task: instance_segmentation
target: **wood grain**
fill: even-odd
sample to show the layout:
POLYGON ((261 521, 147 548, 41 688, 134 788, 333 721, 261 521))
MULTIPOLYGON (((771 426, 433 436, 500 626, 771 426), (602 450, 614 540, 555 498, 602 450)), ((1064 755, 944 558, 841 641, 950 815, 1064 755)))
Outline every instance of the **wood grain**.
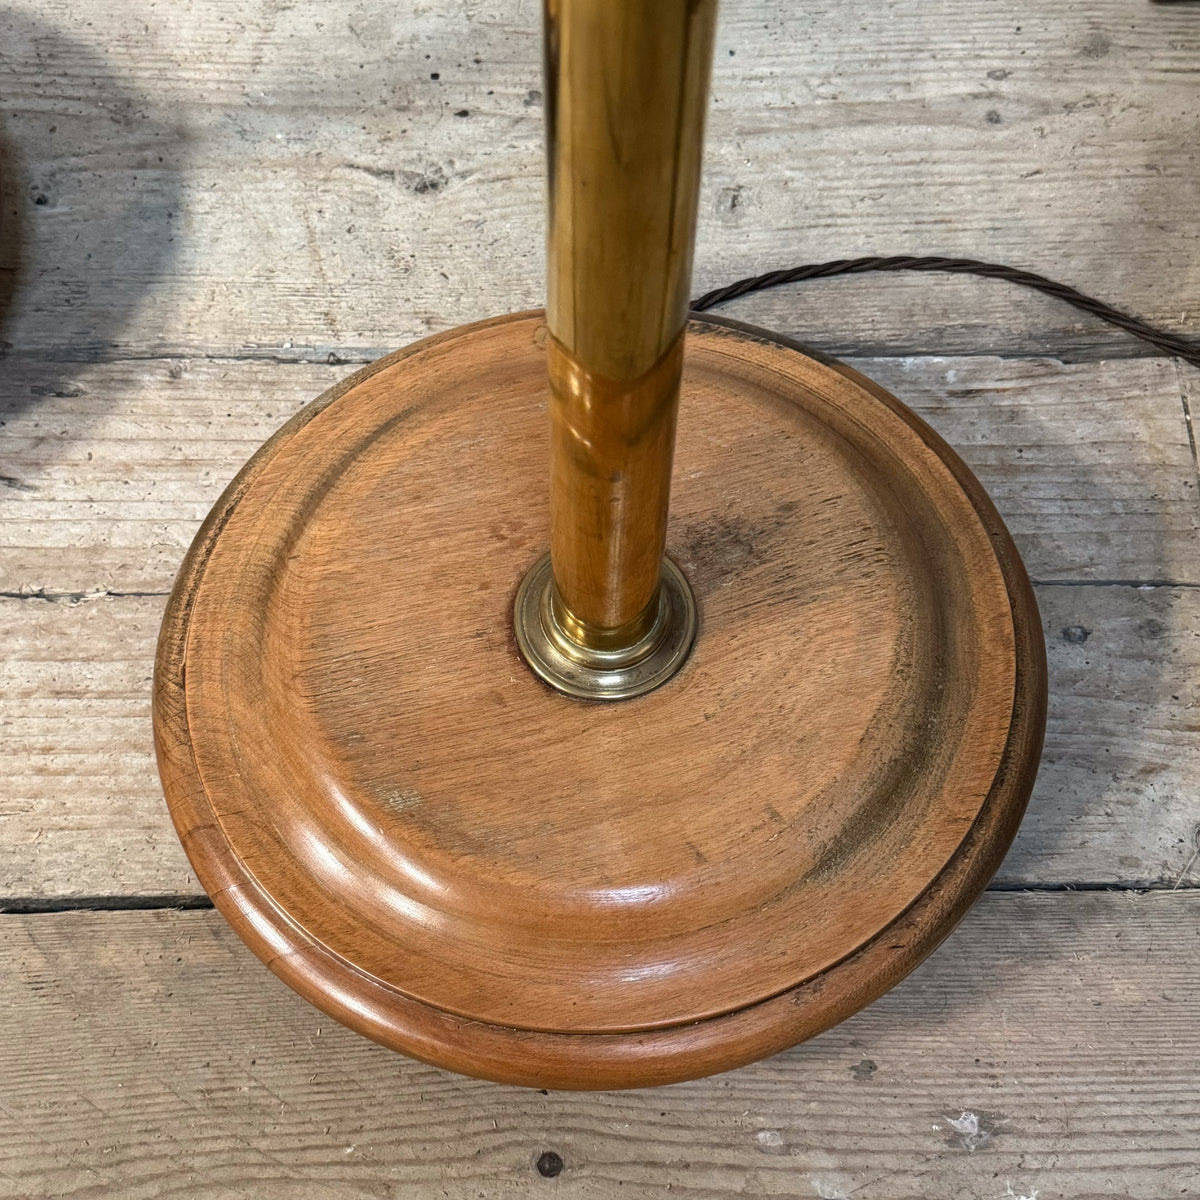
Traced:
MULTIPOLYGON (((0 979, 7 989, 0 1195, 23 1196, 429 1196, 838 1194, 872 1197, 1162 1196, 1195 1189, 1195 970, 1192 898, 1060 894, 986 897, 956 937, 907 984, 809 1047, 726 1079, 640 1096, 579 1098, 498 1091, 403 1062, 324 1022, 252 962, 217 918, 161 914, 3 919, 0 931, 23 942, 0 979), (555 1182, 531 1169, 542 1149, 560 1149, 568 1165, 555 1182), (946 1126, 974 1111, 984 1137, 946 1126)), ((0 11, 0 343, 9 343, 0 382, 23 443, 2 442, 0 480, 0 591, 163 591, 211 498, 282 418, 345 372, 327 354, 363 362, 430 329, 542 301, 536 5, 493 3, 386 10, 366 0, 340 5, 17 1, 0 11), (38 427, 17 420, 34 404, 47 419, 38 427)), ((882 8, 862 1, 798 22, 793 5, 727 3, 716 85, 722 146, 710 146, 696 291, 780 263, 870 252, 969 253, 1036 267, 1180 329, 1196 329, 1200 288, 1194 148, 1198 26, 1189 5, 1028 2, 1018 14, 973 0, 882 8)), ((0 874, 9 895, 158 894, 195 888, 165 819, 148 755, 146 672, 161 599, 101 596, 88 601, 0 600, 5 675, 0 693, 0 874)), ((1149 380, 1124 373, 1131 364, 980 361, 985 377, 1014 391, 941 400, 942 370, 978 386, 971 360, 891 360, 864 369, 905 398, 928 393, 933 419, 985 480, 1038 576, 1195 581, 1194 489, 1176 397, 1199 403, 1190 372, 1151 362, 1149 380)), ((1188 886, 1197 777, 1195 591, 1093 587, 1040 589, 1053 677, 1048 754, 1003 883, 1188 886)), ((917 277, 808 284, 742 302, 732 312, 838 352, 1136 354, 1137 345, 1045 299, 998 284, 917 277)))
MULTIPOLYGON (((283 421, 353 369, 346 365, 171 359, 88 364, 41 361, 14 354, 0 377, 0 505, 0 590, 7 592, 167 591, 198 525, 236 471, 283 421)), ((1162 359, 1070 364, 1051 360, 960 356, 941 358, 855 359, 849 363, 893 392, 936 428, 966 460, 998 506, 1034 579, 1200 582, 1197 481, 1180 395, 1191 374, 1162 359)))
POLYGON ((262 969, 215 913, 68 914, 4 919, 0 933, 0 1195, 13 1200, 151 1198, 291 1200, 302 1197, 492 1200, 530 1196, 713 1198, 717 1196, 853 1197, 857 1200, 994 1200, 1035 1195, 1063 1200, 1183 1195, 1200 1187, 1195 1077, 1200 1068, 1200 1028, 1194 1018, 1199 982, 1200 893, 986 895, 945 945, 904 983, 840 1027, 788 1053, 718 1078, 639 1093, 549 1094, 477 1083, 399 1058, 323 1018, 262 969), (540 1177, 534 1163, 547 1150, 561 1155, 565 1168, 555 1180, 540 1177))
POLYGON ((938 436, 874 383, 745 327, 693 321, 684 370, 696 416, 680 436, 667 549, 691 576, 702 626, 689 662, 669 686, 627 704, 590 706, 549 691, 521 663, 511 635, 510 597, 545 544, 546 324, 538 312, 485 322, 422 342, 357 374, 294 419, 252 458, 210 514, 190 550, 164 617, 155 670, 155 741, 166 798, 189 859, 220 910, 273 970, 325 1011, 387 1045, 472 1075, 550 1087, 644 1086, 728 1069, 820 1032, 896 982, 941 940, 993 874, 1014 835, 1035 777, 1045 722, 1045 658, 1038 612, 1013 544, 978 483, 938 436))
MULTIPOLYGON (((202 894, 173 835, 154 767, 150 731, 150 665, 165 598, 99 596, 86 601, 0 600, 0 640, 8 650, 0 671, 0 777, 5 780, 0 811, 0 903, 25 898, 202 894)), ((1200 593, 1195 589, 1086 586, 1037 588, 1050 662, 1050 708, 1045 756, 1022 829, 996 880, 999 885, 1170 886, 1176 882, 1200 884, 1200 863, 1187 870, 1196 818, 1193 798, 1200 761, 1189 714, 1200 702, 1200 593)))
MULTIPOLYGON (((17 286, 2 339, 28 351, 99 355, 384 352, 430 331, 543 302, 539 6, 504 0, 394 10, 363 0, 331 10, 321 0, 241 5, 17 0, 0 17, 6 208, 19 235, 1 260, 17 286)), ((827 19, 800 17, 787 0, 727 4, 719 29, 697 253, 696 292, 777 266, 868 253, 965 254, 1011 262, 1056 276, 1176 329, 1200 324, 1200 199, 1193 155, 1200 28, 1187 5, 1031 1, 1018 12, 960 0, 882 8, 869 0, 850 0, 827 19)), ((1056 350, 1138 352, 1126 338, 1054 303, 994 283, 921 278, 812 284, 745 304, 733 314, 831 350, 952 352, 1056 350)))

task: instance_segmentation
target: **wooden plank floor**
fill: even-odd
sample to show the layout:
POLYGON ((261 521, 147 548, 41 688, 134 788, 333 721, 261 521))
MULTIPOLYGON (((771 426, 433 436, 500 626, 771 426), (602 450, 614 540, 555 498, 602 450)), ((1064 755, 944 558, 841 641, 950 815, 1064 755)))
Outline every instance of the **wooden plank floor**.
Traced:
POLYGON ((324 1019, 258 965, 215 913, 80 913, 13 917, 0 949, 0 1068, 6 1080, 0 1117, 0 1196, 258 1198, 613 1196, 879 1198, 1188 1196, 1200 1188, 1200 1108, 1195 1101, 1200 1025, 1195 1019, 1196 963, 1180 950, 1200 935, 1200 894, 988 895, 941 951, 878 1003, 807 1045, 713 1080, 625 1094, 550 1094, 477 1082, 401 1059, 324 1019), (535 1161, 550 1150, 565 1163, 556 1180, 539 1176, 535 1161))
MULTIPOLYGON (((153 769, 149 733, 150 658, 167 589, 199 521, 241 463, 288 415, 358 364, 437 328, 541 303, 540 6, 532 0, 387 5, 383 1, 13 0, 0 11, 0 751, 0 1197, 240 1197, 777 1196, 988 1199, 1186 1196, 1200 1190, 1200 726, 1200 482, 1191 417, 1200 401, 1200 374, 1054 302, 995 283, 931 276, 812 283, 742 301, 728 311, 842 355, 914 406, 962 452, 996 499, 1036 580, 1052 671, 1047 753, 1026 821, 991 890, 944 947, 893 994, 807 1046, 717 1079, 643 1093, 577 1096, 491 1087, 406 1061, 354 1037, 299 1001, 243 949, 205 902, 171 831, 153 769), (547 1150, 565 1163, 553 1179, 535 1170, 547 1150)), ((1044 271, 1185 334, 1200 335, 1200 9, 1190 4, 1036 0, 1009 9, 974 0, 798 7, 783 0, 725 0, 719 35, 695 291, 790 263, 870 253, 967 254, 1044 271)))

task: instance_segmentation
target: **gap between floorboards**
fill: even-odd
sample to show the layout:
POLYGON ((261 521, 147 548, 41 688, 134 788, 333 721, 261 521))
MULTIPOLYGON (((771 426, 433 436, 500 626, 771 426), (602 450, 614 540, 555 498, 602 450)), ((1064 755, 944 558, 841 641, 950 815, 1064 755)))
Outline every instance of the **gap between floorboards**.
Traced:
MULTIPOLYGON (((179 910, 211 910, 215 907, 210 897, 202 894, 158 894, 141 896, 108 895, 63 897, 11 897, 0 901, 0 916, 20 916, 54 914, 70 912, 113 912, 179 910)), ((1200 883, 1180 880, 1174 883, 1161 882, 1129 884, 1087 881, 1038 883, 1020 882, 991 884, 985 891, 995 894, 1050 893, 1096 893, 1101 892, 1138 895, 1153 892, 1183 892, 1200 891, 1200 883)))

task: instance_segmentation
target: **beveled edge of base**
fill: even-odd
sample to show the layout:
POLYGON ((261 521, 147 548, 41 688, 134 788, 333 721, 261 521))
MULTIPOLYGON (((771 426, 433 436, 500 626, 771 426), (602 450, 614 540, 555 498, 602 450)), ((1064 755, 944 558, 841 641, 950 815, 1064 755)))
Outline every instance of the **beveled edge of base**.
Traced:
POLYGON ((469 336, 498 324, 542 318, 541 309, 488 319, 423 340, 370 364, 324 393, 279 429, 252 457, 210 511, 184 559, 166 608, 156 653, 153 700, 154 739, 162 785, 178 835, 200 882, 243 941, 288 985, 331 1017, 380 1043, 431 1064, 485 1079, 528 1087, 586 1090, 656 1086, 732 1069, 788 1048, 835 1025, 899 982, 942 942, 977 898, 999 865, 1016 832, 1036 776, 1046 721, 1047 679, 1044 643, 1036 600, 1013 540, 979 481, 935 431, 886 391, 849 367, 787 339, 736 321, 693 314, 692 324, 725 330, 732 343, 745 340, 785 347, 841 372, 905 419, 949 468, 976 511, 990 539, 1010 598, 1015 634, 1016 678, 1008 741, 990 792, 949 862, 901 916, 820 976, 747 1008, 688 1025, 631 1034, 565 1034, 534 1032, 465 1020, 406 997, 315 942, 260 886, 226 841, 194 762, 186 708, 186 645, 191 611, 210 553, 231 513, 276 446, 361 382, 436 343, 469 336))

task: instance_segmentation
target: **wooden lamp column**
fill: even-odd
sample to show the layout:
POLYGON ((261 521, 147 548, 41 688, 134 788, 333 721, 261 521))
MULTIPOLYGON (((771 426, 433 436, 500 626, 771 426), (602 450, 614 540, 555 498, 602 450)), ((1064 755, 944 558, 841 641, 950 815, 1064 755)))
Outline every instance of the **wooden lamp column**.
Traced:
POLYGON ((277 974, 326 1012, 386 1045, 454 1070, 529 1086, 597 1088, 659 1084, 738 1066, 824 1030, 891 986, 937 945, 985 885, 1013 837, 1036 773, 1045 716, 1045 665, 1037 608, 1014 545, 982 488, 952 450, 898 400, 846 367, 755 328, 686 314, 715 0, 546 0, 546 51, 550 194, 548 310, 486 320, 415 344, 358 372, 296 416, 257 452, 213 509, 184 562, 164 620, 155 675, 155 735, 165 796, 198 877, 245 941, 277 974))
POLYGON ((695 598, 677 566, 663 562, 702 154, 703 127, 717 0, 659 6, 628 0, 550 0, 546 12, 546 99, 549 185, 547 355, 551 392, 551 556, 536 566, 516 599, 515 630, 525 658, 543 679, 568 694, 588 698, 627 698, 655 688, 679 668, 691 647, 696 625, 695 598))

